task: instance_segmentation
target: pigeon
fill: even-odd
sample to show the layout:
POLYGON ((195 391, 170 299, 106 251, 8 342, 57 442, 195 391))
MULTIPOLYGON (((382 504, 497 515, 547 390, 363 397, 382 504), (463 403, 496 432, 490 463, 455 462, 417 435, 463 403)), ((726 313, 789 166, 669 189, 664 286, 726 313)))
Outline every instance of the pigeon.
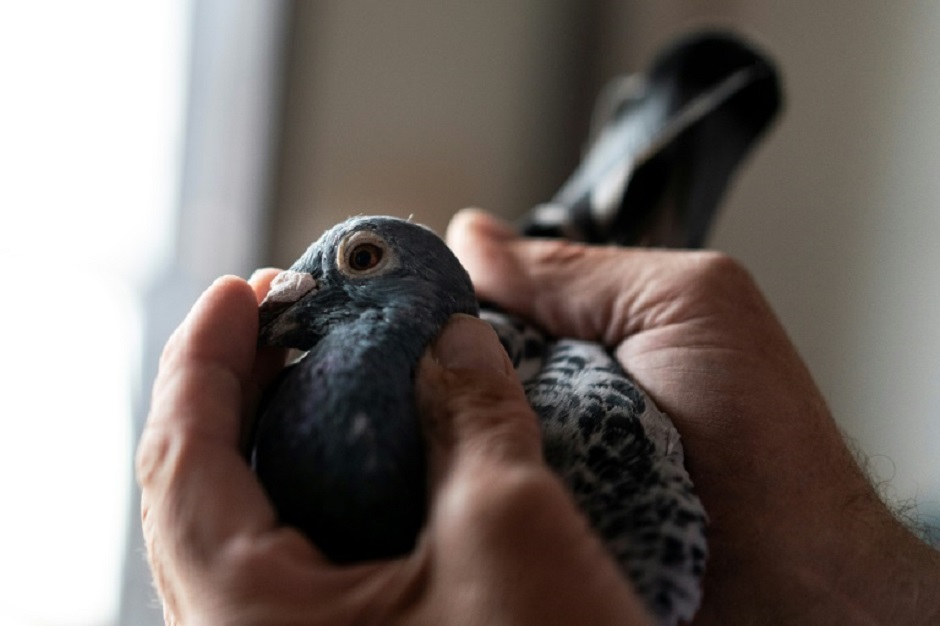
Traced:
MULTIPOLYGON (((252 465, 284 523, 301 529, 333 562, 344 563, 395 557, 413 550, 427 513, 426 458, 414 401, 414 375, 421 355, 453 314, 478 315, 493 325, 516 370, 541 427, 544 456, 659 623, 669 625, 690 621, 699 605, 707 555, 707 516, 686 470, 679 433, 604 345, 547 335, 530 323, 477 300, 467 273, 437 234, 418 224, 389 216, 356 216, 328 229, 290 268, 277 276, 260 308, 259 345, 293 348, 305 352, 267 391, 253 435, 252 465)), ((703 33, 683 40, 660 56, 647 76, 633 77, 612 89, 599 105, 599 129, 580 167, 551 202, 534 208, 523 220, 520 231, 530 236, 564 238, 591 243, 692 247, 702 244, 730 174, 773 119, 779 107, 780 89, 772 63, 742 40, 723 33, 703 33)))

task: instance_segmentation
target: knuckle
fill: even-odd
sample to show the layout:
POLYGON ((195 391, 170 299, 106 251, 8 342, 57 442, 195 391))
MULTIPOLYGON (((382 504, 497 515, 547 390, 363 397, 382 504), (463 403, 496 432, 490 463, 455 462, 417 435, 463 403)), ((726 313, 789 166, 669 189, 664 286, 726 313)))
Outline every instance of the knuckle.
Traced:
POLYGON ((149 424, 145 428, 139 443, 135 459, 135 470, 138 483, 141 488, 146 488, 152 485, 173 454, 174 443, 173 439, 165 429, 158 429, 149 424))
POLYGON ((557 481, 544 465, 509 468, 500 472, 497 478, 491 482, 489 490, 489 501, 499 509, 511 514, 519 513, 528 514, 534 509, 539 508, 557 488, 557 481))
POLYGON ((272 580, 270 574, 272 563, 288 555, 294 558, 309 552, 310 547, 307 539, 296 530, 284 528, 278 534, 269 535, 264 541, 253 535, 242 535, 231 538, 220 551, 212 564, 211 573, 219 586, 225 588, 232 597, 241 598, 245 601, 261 601, 264 597, 277 596, 284 590, 278 587, 278 581, 272 580))
POLYGON ((587 248, 582 245, 576 244, 563 240, 538 240, 531 243, 534 258, 542 262, 549 264, 563 264, 583 258, 587 248))
POLYGON ((546 467, 533 464, 521 466, 496 468, 489 466, 464 475, 462 488, 451 490, 451 508, 466 525, 466 532, 471 533, 485 543, 498 542, 514 535, 516 531, 525 532, 534 517, 550 514, 557 503, 560 487, 557 480, 546 467))
POLYGON ((183 430, 148 424, 140 440, 135 458, 135 470, 137 481, 142 490, 172 489, 178 481, 182 480, 201 462, 205 449, 199 440, 183 430))
POLYGON ((544 286, 557 284, 559 277, 572 273, 578 273, 585 261, 590 259, 591 249, 583 245, 561 240, 538 239, 524 241, 518 244, 518 253, 521 263, 518 270, 524 274, 530 282, 544 286))
POLYGON ((450 417, 449 429, 455 445, 465 454, 484 457, 493 463, 527 462, 539 458, 541 453, 540 437, 536 418, 521 389, 515 381, 502 376, 486 372, 472 372, 477 376, 450 376, 451 385, 446 396, 450 417))
POLYGON ((704 302, 724 300, 736 302, 755 297, 758 292, 756 283, 750 273, 740 262, 724 253, 715 251, 699 251, 689 254, 687 258, 688 264, 685 270, 685 281, 689 290, 704 302))
POLYGON ((243 538, 243 539, 230 541, 226 547, 221 560, 224 566, 220 568, 220 572, 226 579, 226 584, 236 592, 248 594, 253 589, 257 589, 262 584, 265 570, 265 555, 260 552, 254 543, 243 538))
POLYGON ((179 359, 181 353, 187 344, 185 336, 186 332, 185 326, 180 326, 174 330, 168 339, 160 355, 158 362, 158 371, 165 371, 171 368, 174 363, 179 359))
POLYGON ((734 258, 722 252, 709 250, 690 253, 689 258, 691 262, 690 269, 694 276, 702 282, 715 282, 719 283, 740 282, 750 282, 751 278, 747 270, 734 258))

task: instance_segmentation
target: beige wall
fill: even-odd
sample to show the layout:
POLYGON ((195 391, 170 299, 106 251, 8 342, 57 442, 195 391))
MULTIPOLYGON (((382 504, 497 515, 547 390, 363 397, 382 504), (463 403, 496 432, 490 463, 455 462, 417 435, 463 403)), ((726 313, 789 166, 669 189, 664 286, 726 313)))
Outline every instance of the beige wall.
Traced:
POLYGON ((940 384, 940 165, 940 5, 849 1, 733 2, 706 3, 650 2, 445 1, 432 3, 338 2, 297 3, 277 215, 273 228, 272 263, 287 264, 326 227, 352 212, 410 214, 440 230, 456 208, 473 203, 512 215, 548 197, 575 161, 585 128, 587 110, 602 77, 637 67, 673 34, 700 24, 734 24, 772 50, 785 74, 788 96, 786 116, 745 169, 729 198, 713 244, 746 262, 764 288, 811 367, 844 429, 872 459, 877 476, 889 480, 893 497, 919 499, 924 510, 940 514, 940 384))
POLYGON ((432 3, 338 2, 297 3, 287 105, 278 220, 274 226, 274 260, 282 264, 292 259, 320 232, 345 216, 358 213, 413 214, 418 221, 442 230, 454 210, 473 204, 511 212, 544 199, 572 168, 584 128, 569 132, 574 111, 592 99, 587 90, 570 88, 583 80, 577 62, 585 55, 583 30, 588 21, 574 3, 545 3, 535 0, 504 2, 471 2, 444 0, 432 3))

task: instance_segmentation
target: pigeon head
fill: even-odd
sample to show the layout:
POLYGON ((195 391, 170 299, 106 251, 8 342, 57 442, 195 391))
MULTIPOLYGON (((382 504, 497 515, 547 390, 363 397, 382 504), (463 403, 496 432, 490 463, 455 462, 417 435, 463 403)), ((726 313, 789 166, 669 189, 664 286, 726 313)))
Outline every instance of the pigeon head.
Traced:
POLYGON ((327 231, 288 269, 275 277, 268 294, 260 306, 259 345, 284 347, 309 350, 331 331, 347 324, 393 325, 407 320, 439 328, 454 313, 478 314, 478 306, 469 276, 443 241, 431 229, 399 218, 370 216, 351 218, 327 231))

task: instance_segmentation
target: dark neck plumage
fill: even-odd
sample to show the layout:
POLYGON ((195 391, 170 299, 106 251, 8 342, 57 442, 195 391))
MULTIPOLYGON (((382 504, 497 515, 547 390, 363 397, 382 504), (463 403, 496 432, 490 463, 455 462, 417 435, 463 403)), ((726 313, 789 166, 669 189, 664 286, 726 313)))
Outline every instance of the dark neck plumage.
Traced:
POLYGON ((336 562, 398 555, 411 549, 425 517, 425 445, 414 402, 414 370, 425 348, 446 321, 446 315, 435 319, 426 311, 387 308, 368 310, 357 318, 335 325, 294 369, 287 383, 286 397, 293 401, 275 405, 260 439, 268 466, 258 468, 263 481, 272 489, 284 521, 302 528, 336 562))
POLYGON ((428 344, 434 339, 447 320, 448 316, 423 308, 402 307, 389 307, 367 311, 357 318, 336 327, 314 348, 313 353, 335 360, 338 369, 349 373, 370 371, 373 365, 385 365, 389 368, 393 367, 398 371, 410 372, 416 365, 428 344))

